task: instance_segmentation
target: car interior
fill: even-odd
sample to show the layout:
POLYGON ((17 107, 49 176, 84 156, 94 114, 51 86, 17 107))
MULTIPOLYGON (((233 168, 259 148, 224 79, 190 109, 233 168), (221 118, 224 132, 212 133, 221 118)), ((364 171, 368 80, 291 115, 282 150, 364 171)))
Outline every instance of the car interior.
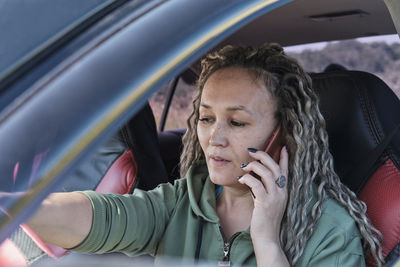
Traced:
MULTIPOLYGON (((320 98, 320 108, 326 120, 331 152, 334 158, 335 168, 341 179, 358 197, 366 203, 368 217, 383 236, 383 256, 386 262, 384 266, 389 266, 400 257, 400 116, 400 101, 387 84, 375 75, 363 71, 349 70, 332 65, 319 73, 310 73, 313 82, 313 86, 320 98)), ((109 140, 97 149, 95 153, 78 167, 71 177, 58 191, 89 190, 121 194, 132 193, 135 188, 151 190, 161 183, 174 181, 179 178, 179 161, 185 129, 163 130, 163 126, 158 129, 150 105, 146 105, 132 118, 109 140)), ((390 16, 382 1, 366 0, 351 1, 354 8, 349 7, 348 0, 329 1, 309 0, 307 5, 301 5, 305 1, 295 1, 275 10, 247 25, 218 45, 235 44, 257 45, 269 39, 287 45, 310 43, 325 40, 347 39, 361 36, 387 34, 395 32, 390 16), (368 33, 360 23, 364 22, 371 26, 368 33), (312 5, 313 10, 304 10, 312 5), (360 25, 352 27, 346 25, 360 25)), ((12 242, 22 251, 23 264, 35 266, 40 258, 47 257, 57 258, 67 253, 66 251, 44 244, 23 224, 11 238, 12 242), (27 248, 26 236, 33 241, 39 249, 33 253, 31 248, 27 248)), ((164 125, 171 99, 178 85, 176 81, 180 78, 185 80, 188 84, 194 84, 198 76, 198 61, 170 82, 163 116, 160 125, 164 125)), ((366 258, 368 266, 375 266, 371 259, 366 258)))
MULTIPOLYGON (((391 258, 397 258, 400 244, 400 234, 396 228, 400 223, 398 217, 400 189, 399 183, 400 175, 400 140, 398 132, 399 125, 392 125, 400 113, 400 106, 398 98, 386 84, 376 76, 366 72, 346 70, 333 70, 327 72, 313 73, 311 75, 315 89, 320 97, 320 108, 326 119, 331 149, 335 162, 335 167, 342 180, 368 207, 368 216, 383 235, 383 254, 388 264, 391 258)), ((100 147, 94 155, 78 168, 68 184, 63 186, 64 191, 87 189, 88 184, 92 184, 92 188, 99 192, 111 192, 121 194, 130 193, 136 188, 149 190, 163 182, 172 182, 179 177, 179 159, 182 146, 182 139, 185 129, 157 132, 154 117, 149 106, 147 105, 112 138, 100 147), (95 177, 95 181, 85 181, 95 177)), ((66 253, 47 245, 45 252, 56 257, 66 253)), ((374 262, 369 261, 370 266, 374 266, 374 262)))

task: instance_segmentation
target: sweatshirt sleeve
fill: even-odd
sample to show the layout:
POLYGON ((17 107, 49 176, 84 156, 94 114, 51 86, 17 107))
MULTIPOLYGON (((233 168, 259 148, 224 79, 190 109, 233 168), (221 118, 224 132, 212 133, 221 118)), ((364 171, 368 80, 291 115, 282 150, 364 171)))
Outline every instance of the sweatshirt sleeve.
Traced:
POLYGON ((360 234, 354 220, 350 217, 345 209, 336 204, 332 205, 332 201, 323 212, 317 224, 311 237, 308 241, 303 254, 299 262, 296 266, 331 267, 360 267, 365 266, 365 260, 362 247, 360 234))
POLYGON ((325 237, 327 238, 321 241, 313 256, 307 266, 336 267, 360 267, 365 266, 365 261, 361 247, 361 241, 359 236, 351 232, 341 231, 337 229, 333 229, 335 234, 325 237))
POLYGON ((177 190, 176 186, 169 184, 164 184, 151 191, 146 192, 138 189, 131 195, 102 194, 91 191, 82 191, 90 199, 93 210, 93 217, 91 229, 88 235, 82 243, 73 248, 68 249, 76 252, 93 253, 122 252, 128 255, 136 255, 145 253, 154 254, 159 241, 162 236, 177 201, 177 190))

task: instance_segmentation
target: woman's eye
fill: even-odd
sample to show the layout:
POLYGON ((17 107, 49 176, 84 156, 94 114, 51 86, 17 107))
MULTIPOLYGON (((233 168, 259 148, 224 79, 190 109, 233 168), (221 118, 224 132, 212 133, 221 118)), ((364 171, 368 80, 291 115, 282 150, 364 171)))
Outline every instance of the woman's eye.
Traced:
POLYGON ((199 118, 199 122, 200 121, 204 123, 208 123, 211 122, 211 118, 205 117, 201 118, 199 118))
POLYGON ((240 127, 245 126, 245 123, 240 122, 233 120, 232 119, 231 123, 233 126, 240 127))

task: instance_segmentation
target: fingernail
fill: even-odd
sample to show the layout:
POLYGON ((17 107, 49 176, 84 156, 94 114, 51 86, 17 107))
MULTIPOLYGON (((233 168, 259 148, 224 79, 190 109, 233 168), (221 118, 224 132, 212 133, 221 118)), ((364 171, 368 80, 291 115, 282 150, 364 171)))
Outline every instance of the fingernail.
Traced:
POLYGON ((289 149, 287 145, 285 145, 285 150, 286 148, 287 153, 289 153, 289 149))
POLYGON ((256 153, 258 150, 259 149, 253 148, 248 148, 248 151, 252 153, 256 153))
POLYGON ((237 177, 237 180, 241 179, 243 176, 244 175, 241 175, 237 177))
POLYGON ((242 163, 240 167, 242 168, 246 168, 244 167, 248 166, 249 162, 245 163, 242 163))

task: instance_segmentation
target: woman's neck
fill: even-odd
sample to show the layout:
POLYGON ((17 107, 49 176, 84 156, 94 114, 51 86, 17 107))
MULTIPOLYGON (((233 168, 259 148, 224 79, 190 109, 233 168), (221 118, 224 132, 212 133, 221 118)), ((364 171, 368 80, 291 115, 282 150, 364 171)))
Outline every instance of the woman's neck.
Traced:
POLYGON ((228 239, 237 232, 243 231, 249 228, 252 216, 252 212, 254 207, 252 196, 250 192, 247 188, 243 189, 233 188, 228 186, 224 186, 221 193, 217 199, 217 206, 216 208, 225 237, 228 239))
POLYGON ((227 186, 223 186, 222 190, 220 194, 217 199, 217 206, 222 205, 229 209, 245 205, 243 206, 249 207, 249 206, 253 207, 253 199, 250 190, 247 188, 240 188, 227 186))

